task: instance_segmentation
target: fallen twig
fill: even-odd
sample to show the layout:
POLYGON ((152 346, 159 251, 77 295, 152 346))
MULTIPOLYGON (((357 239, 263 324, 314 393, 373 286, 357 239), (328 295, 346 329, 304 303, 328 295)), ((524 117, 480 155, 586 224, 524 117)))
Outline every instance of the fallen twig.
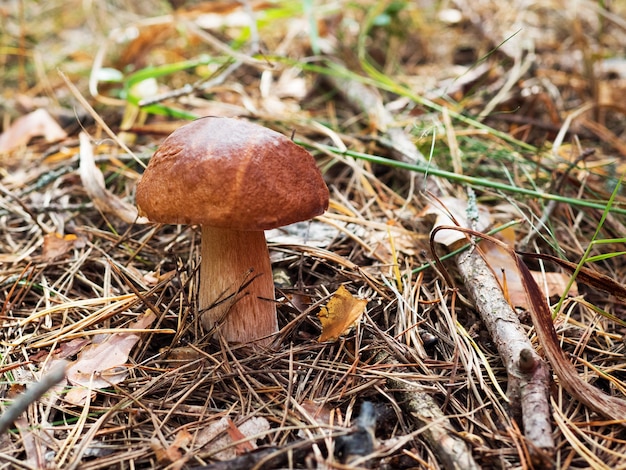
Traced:
POLYGON ((9 427, 22 413, 26 411, 29 406, 38 400, 50 389, 65 378, 67 362, 61 361, 42 377, 40 381, 27 388, 25 392, 19 396, 7 410, 0 415, 0 434, 5 432, 9 427))
POLYGON ((395 379, 389 379, 389 386, 399 391, 405 408, 420 426, 427 426, 421 434, 430 445, 432 450, 441 460, 445 468, 471 470, 479 468, 472 455, 469 447, 457 434, 449 421, 431 395, 423 391, 419 385, 395 379))
MULTIPOLYGON (((425 392, 423 385, 391 377, 387 381, 388 387, 400 395, 404 408, 416 422, 420 428, 419 432, 429 444, 431 449, 445 465, 445 468, 455 468, 471 470, 479 468, 472 456, 470 447, 459 437, 447 416, 443 413, 430 392, 425 392)), ((402 363, 383 352, 377 355, 376 361, 403 367, 402 363)), ((382 330, 378 332, 383 336, 382 330)))
POLYGON ((543 469, 551 461, 555 448, 551 432, 551 414, 548 400, 549 394, 550 375, 548 367, 535 351, 515 312, 505 298, 498 282, 491 269, 480 255, 478 248, 456 256, 457 266, 472 299, 496 346, 507 371, 508 381, 507 394, 514 417, 523 424, 525 436, 528 440, 530 455, 535 463, 542 463, 543 469))

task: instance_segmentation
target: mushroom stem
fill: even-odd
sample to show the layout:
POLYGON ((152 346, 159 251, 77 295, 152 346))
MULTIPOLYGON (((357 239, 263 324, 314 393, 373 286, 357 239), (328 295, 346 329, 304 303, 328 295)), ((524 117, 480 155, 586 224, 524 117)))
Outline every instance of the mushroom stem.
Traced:
POLYGON ((258 344, 267 345, 272 339, 257 340, 278 332, 278 328, 274 295, 274 286, 268 249, 263 231, 238 231, 211 227, 202 225, 202 254, 200 276, 199 308, 202 313, 201 322, 207 330, 219 324, 221 333, 227 341, 246 343, 257 341, 258 344))

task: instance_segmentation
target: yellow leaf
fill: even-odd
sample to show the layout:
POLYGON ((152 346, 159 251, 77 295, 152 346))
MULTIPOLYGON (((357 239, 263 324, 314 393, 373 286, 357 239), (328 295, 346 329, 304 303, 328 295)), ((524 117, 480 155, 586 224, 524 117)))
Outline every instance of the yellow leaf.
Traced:
POLYGON ((357 299, 342 285, 333 295, 325 307, 321 308, 318 317, 322 325, 322 333, 318 340, 320 342, 335 341, 341 336, 347 334, 352 327, 361 317, 367 304, 367 300, 363 299, 357 299))

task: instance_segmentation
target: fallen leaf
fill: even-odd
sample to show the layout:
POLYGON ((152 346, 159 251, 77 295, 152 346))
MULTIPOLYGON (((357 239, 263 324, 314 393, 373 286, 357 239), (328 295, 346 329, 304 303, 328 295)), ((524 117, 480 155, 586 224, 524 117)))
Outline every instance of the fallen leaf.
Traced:
POLYGON ((626 286, 613 278, 599 272, 594 269, 583 266, 578 266, 578 264, 543 253, 528 253, 518 252, 518 254, 524 257, 549 261, 564 268, 572 274, 578 271, 577 278, 578 281, 608 293, 615 296, 621 300, 626 302, 626 286))
POLYGON ((54 352, 54 359, 65 359, 69 357, 78 354, 89 342, 89 340, 85 338, 78 338, 62 343, 58 346, 54 352))
MULTIPOLYGON (((530 271, 538 285, 547 292, 545 292, 548 297, 561 296, 565 290, 570 280, 571 275, 567 273, 555 272, 548 272, 530 271)), ((578 287, 575 281, 571 286, 568 292, 568 295, 574 297, 579 295, 578 287)))
POLYGON ((51 261, 60 257, 70 252, 73 248, 78 247, 83 243, 76 235, 72 234, 60 235, 62 234, 56 232, 47 234, 44 236, 42 254, 43 261, 51 261))
POLYGON ((173 442, 171 444, 164 448, 157 439, 151 443, 151 447, 154 452, 157 459, 158 463, 166 465, 178 462, 183 456, 182 448, 188 446, 192 439, 191 435, 187 430, 183 429, 178 431, 173 442))
MULTIPOLYGON (((233 432, 230 418, 224 417, 205 428, 199 431, 196 437, 196 443, 199 447, 206 446, 202 451, 214 452, 210 457, 221 461, 231 460, 237 456, 237 450, 231 443, 248 437, 262 435, 268 432, 270 428, 269 422, 264 417, 253 417, 245 421, 238 426, 236 435, 241 437, 233 439, 233 432)), ((248 441, 250 447, 253 449, 257 448, 256 438, 248 441)))
MULTIPOLYGON (((325 402, 317 402, 313 400, 306 399, 296 405, 294 412, 298 412, 306 423, 311 426, 320 428, 337 426, 341 427, 345 425, 344 419, 341 412, 338 408, 332 408, 325 402)), ((311 430, 309 427, 298 430, 297 436, 302 439, 309 439, 311 430)))
MULTIPOLYGON (((228 418, 228 430, 227 428, 228 435, 233 442, 241 441, 246 438, 245 434, 238 428, 230 418, 228 418)), ((236 454, 240 455, 247 452, 252 450, 255 448, 250 441, 245 441, 235 446, 236 454)))
MULTIPOLYGON (((507 295, 507 299, 512 306, 528 308, 527 294, 521 279, 517 265, 507 249, 497 244, 487 241, 481 241, 479 245, 484 254, 485 261, 489 264, 503 289, 507 295)), ((548 297, 562 295, 569 281, 570 275, 566 273, 530 271, 532 276, 548 297)), ((511 248, 515 246, 515 231, 513 227, 508 227, 495 234, 494 238, 500 240, 511 248)), ((567 293, 571 296, 577 296, 579 291, 575 282, 567 293)))
MULTIPOLYGON (((138 334, 132 333, 115 333, 111 334, 94 336, 92 343, 83 349, 76 360, 67 368, 67 378, 69 383, 74 386, 64 398, 69 402, 76 405, 81 405, 93 389, 105 388, 121 382, 126 378, 128 371, 126 364, 130 351, 140 338, 138 334)), ((150 326, 157 317, 150 311, 128 326, 129 329, 144 329, 150 326)))
POLYGON ((320 342, 333 341, 337 340, 340 336, 347 334, 356 322, 361 318, 368 301, 364 299, 357 299, 342 285, 333 295, 325 307, 321 308, 318 317, 322 325, 322 333, 318 340, 320 342))
POLYGON ((0 152, 8 152, 26 144, 34 137, 39 136, 43 136, 47 142, 53 142, 61 140, 67 137, 66 133, 45 109, 39 109, 30 113, 15 120, 11 126, 0 136, 0 152))
POLYGON ((300 404, 302 409, 310 416, 306 417, 310 420, 314 420, 316 425, 321 426, 330 426, 332 422, 332 418, 331 415, 333 410, 325 402, 319 403, 312 400, 306 399, 300 404))
POLYGON ((177 273, 175 269, 164 273, 162 273, 160 271, 154 272, 149 272, 143 275, 142 277, 147 286, 156 286, 159 282, 167 281, 173 277, 177 273))
POLYGON ((314 299, 309 295, 304 294, 299 292, 287 292, 283 294, 290 305, 294 307, 297 311, 302 312, 308 308, 314 303, 314 299))
POLYGON ((196 348, 194 348, 187 346, 180 346, 182 347, 168 348, 161 348, 160 351, 164 360, 180 362, 187 363, 201 359, 205 357, 203 353, 196 348))

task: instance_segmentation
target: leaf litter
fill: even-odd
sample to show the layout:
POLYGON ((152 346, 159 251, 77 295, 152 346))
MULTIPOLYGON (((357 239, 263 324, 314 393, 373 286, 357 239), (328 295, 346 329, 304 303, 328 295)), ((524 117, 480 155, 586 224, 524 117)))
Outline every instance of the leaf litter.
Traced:
POLYGON ((318 339, 319 342, 336 341, 341 336, 347 335, 353 327, 360 319, 364 312, 367 303, 367 299, 356 299, 342 284, 332 296, 326 305, 321 308, 318 314, 322 329, 322 333, 318 339))
POLYGON ((176 16, 168 6, 120 5, 113 14, 107 1, 78 6, 57 20, 39 5, 25 4, 22 16, 8 8, 6 38, 21 53, 2 63, 4 88, 16 91, 3 105, 0 204, 1 357, 3 413, 21 400, 28 410, 13 420, 14 432, 0 435, 0 463, 14 468, 339 468, 439 468, 624 467, 624 295, 622 257, 625 226, 621 185, 624 111, 613 97, 623 93, 623 76, 608 60, 626 41, 623 11, 584 0, 577 9, 562 7, 561 2, 531 2, 523 9, 499 2, 450 2, 445 9, 416 2, 276 2, 203 2, 180 5, 176 16), (218 333, 202 331, 196 306, 199 238, 197 227, 138 224, 133 194, 144 165, 160 141, 187 118, 204 115, 235 116, 253 120, 291 136, 314 152, 331 191, 331 210, 311 223, 270 234, 281 330, 268 350, 224 343, 218 333), (443 223, 464 251, 450 256, 427 243, 434 225, 425 208, 435 206, 454 217, 443 223), (49 386, 45 374, 60 356, 73 362, 66 375, 72 385, 49 386), (496 251, 484 232, 497 230, 515 220, 503 252, 496 251), (32 52, 19 36, 19 20, 34 24, 32 52), (35 382, 49 389, 43 397, 23 398, 35 382), (51 118, 19 129, 40 108, 51 118), (476 227, 467 206, 486 215, 487 225, 476 227), (549 202, 523 191, 528 189, 562 198, 549 202), (319 311, 328 311, 331 325, 320 325, 319 311), (347 442, 358 447, 348 459, 342 452, 347 442), (372 403, 376 422, 362 418, 372 403), (409 172, 399 165, 422 165, 419 172, 409 172))

